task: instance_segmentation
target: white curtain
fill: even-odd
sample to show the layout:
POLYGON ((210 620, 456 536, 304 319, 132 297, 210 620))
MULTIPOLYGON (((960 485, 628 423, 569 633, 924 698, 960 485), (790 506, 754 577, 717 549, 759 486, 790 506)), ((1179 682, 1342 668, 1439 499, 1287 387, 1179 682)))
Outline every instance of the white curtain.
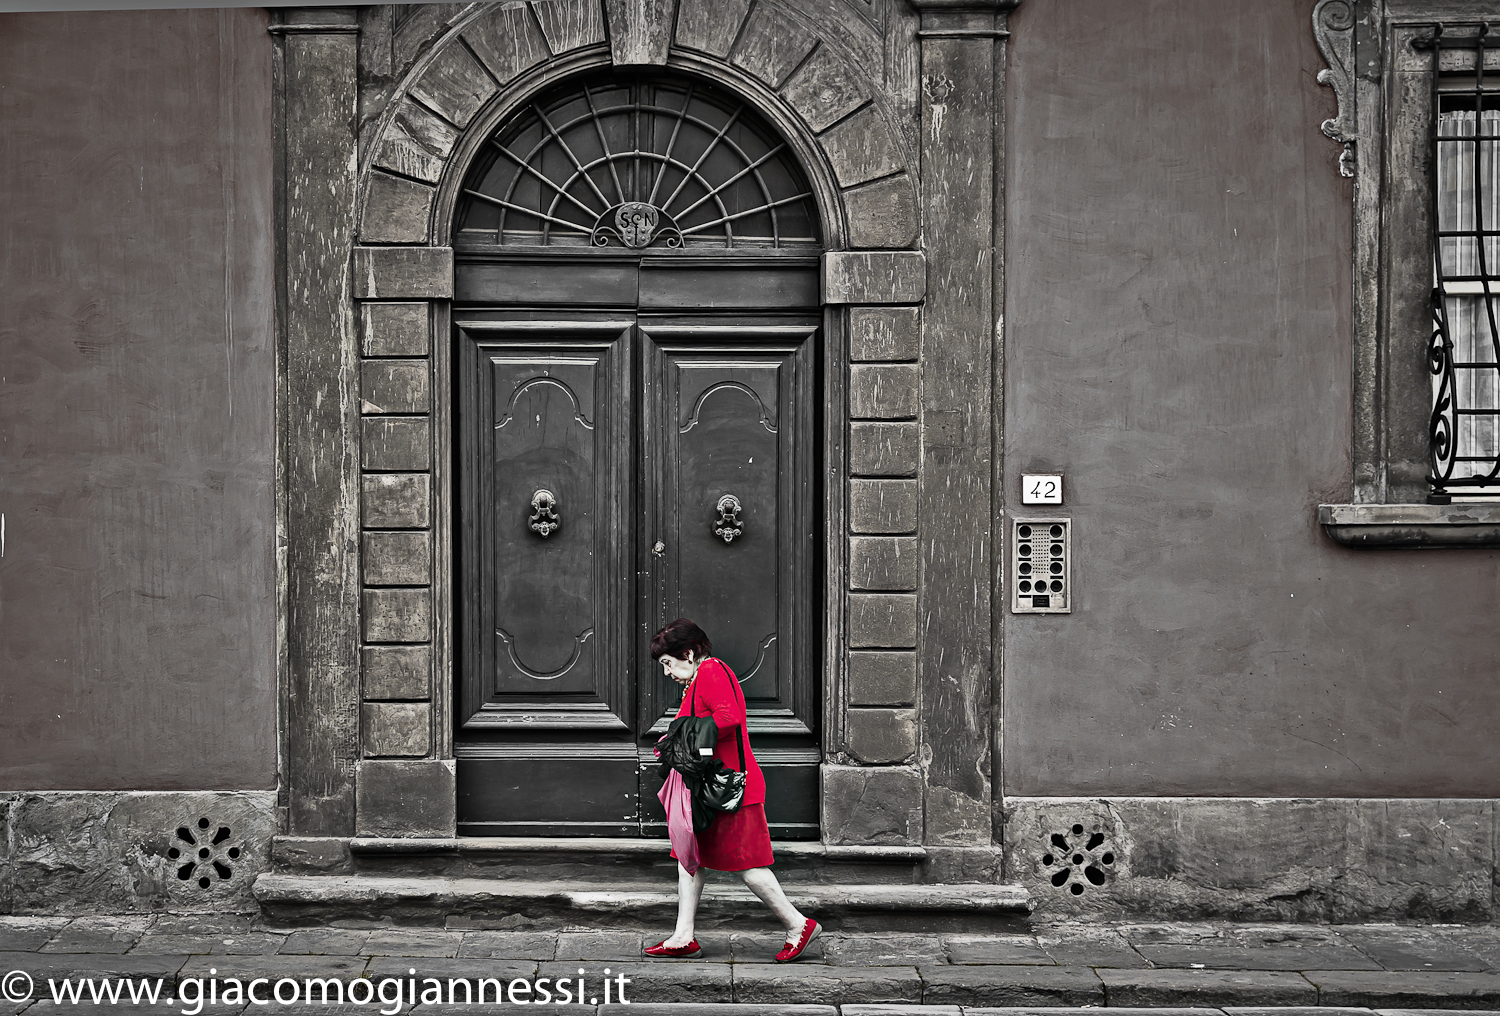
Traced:
MULTIPOLYGON (((1477 210, 1482 212, 1484 230, 1500 230, 1500 141, 1484 140, 1438 144, 1437 197, 1440 230, 1475 230, 1477 210), (1479 146, 1478 184, 1476 189, 1475 144, 1479 146)), ((1447 290, 1469 290, 1444 300, 1455 362, 1495 364, 1498 337, 1491 334, 1490 314, 1486 313, 1482 288, 1470 283, 1451 284, 1447 290)), ((1500 407, 1500 369, 1486 366, 1477 368, 1458 368, 1454 370, 1456 399, 1458 408, 1489 409, 1500 407)), ((1458 417, 1455 455, 1495 456, 1500 453, 1500 416, 1466 415, 1458 417)), ((1481 275, 1479 247, 1475 237, 1442 237, 1440 244, 1443 277, 1481 275)), ((1439 137, 1474 137, 1477 116, 1473 110, 1442 113, 1439 118, 1439 137)), ((1484 238, 1485 266, 1493 291, 1500 293, 1500 236, 1484 238)), ((1493 138, 1500 135, 1500 110, 1482 110, 1478 116, 1480 134, 1493 138)), ((1452 473, 1454 479, 1489 471, 1489 464, 1459 462, 1452 473)), ((1491 297, 1496 319, 1500 322, 1500 298, 1491 297)), ((1434 378, 1434 395, 1441 379, 1434 378)))

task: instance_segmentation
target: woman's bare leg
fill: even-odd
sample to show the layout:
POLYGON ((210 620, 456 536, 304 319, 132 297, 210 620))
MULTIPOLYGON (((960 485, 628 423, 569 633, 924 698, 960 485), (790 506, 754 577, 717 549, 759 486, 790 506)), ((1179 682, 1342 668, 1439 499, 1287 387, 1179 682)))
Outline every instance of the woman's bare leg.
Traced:
POLYGON ((701 869, 694 875, 690 875, 679 863, 679 904, 677 925, 674 934, 662 944, 671 947, 679 947, 687 945, 695 939, 695 922, 696 912, 706 878, 706 869, 701 869))
POLYGON ((747 887, 771 909, 773 913, 787 928, 787 943, 795 943, 800 936, 807 919, 787 898, 774 874, 768 866, 739 872, 747 887))

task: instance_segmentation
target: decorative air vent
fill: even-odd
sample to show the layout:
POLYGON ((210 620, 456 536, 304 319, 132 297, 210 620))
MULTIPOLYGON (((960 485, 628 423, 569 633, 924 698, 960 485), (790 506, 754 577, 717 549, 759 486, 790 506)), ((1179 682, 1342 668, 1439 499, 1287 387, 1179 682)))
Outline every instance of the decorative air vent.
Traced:
POLYGON ((1041 860, 1049 881, 1053 887, 1074 896, 1080 896, 1090 889, 1102 887, 1114 878, 1118 852, 1104 831, 1097 826, 1087 830, 1083 824, 1076 823, 1067 830, 1053 833, 1048 837, 1041 860))
POLYGON ((173 845, 167 851, 167 856, 175 865, 175 873, 178 880, 196 884, 199 889, 209 889, 215 885, 232 879, 235 865, 242 853, 242 846, 230 842, 233 835, 229 825, 216 825, 205 817, 200 817, 193 826, 181 826, 176 830, 173 845))

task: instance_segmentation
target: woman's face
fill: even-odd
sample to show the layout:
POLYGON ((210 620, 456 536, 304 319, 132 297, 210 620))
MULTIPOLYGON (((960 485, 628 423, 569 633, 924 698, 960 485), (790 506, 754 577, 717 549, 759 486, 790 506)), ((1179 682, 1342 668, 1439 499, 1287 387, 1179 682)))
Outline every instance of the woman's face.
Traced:
POLYGON ((659 662, 667 676, 684 686, 690 683, 696 671, 698 664, 693 651, 689 650, 683 660, 669 655, 664 655, 659 658, 659 662))

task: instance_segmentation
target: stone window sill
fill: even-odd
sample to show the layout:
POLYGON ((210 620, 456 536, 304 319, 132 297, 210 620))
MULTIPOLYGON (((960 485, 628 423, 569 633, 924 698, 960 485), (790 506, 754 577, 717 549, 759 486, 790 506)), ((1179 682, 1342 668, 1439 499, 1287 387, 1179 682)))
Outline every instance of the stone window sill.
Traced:
POLYGON ((1341 545, 1353 548, 1393 549, 1423 549, 1500 547, 1500 503, 1459 502, 1445 505, 1415 504, 1323 504, 1318 507, 1318 520, 1330 538, 1341 545))

